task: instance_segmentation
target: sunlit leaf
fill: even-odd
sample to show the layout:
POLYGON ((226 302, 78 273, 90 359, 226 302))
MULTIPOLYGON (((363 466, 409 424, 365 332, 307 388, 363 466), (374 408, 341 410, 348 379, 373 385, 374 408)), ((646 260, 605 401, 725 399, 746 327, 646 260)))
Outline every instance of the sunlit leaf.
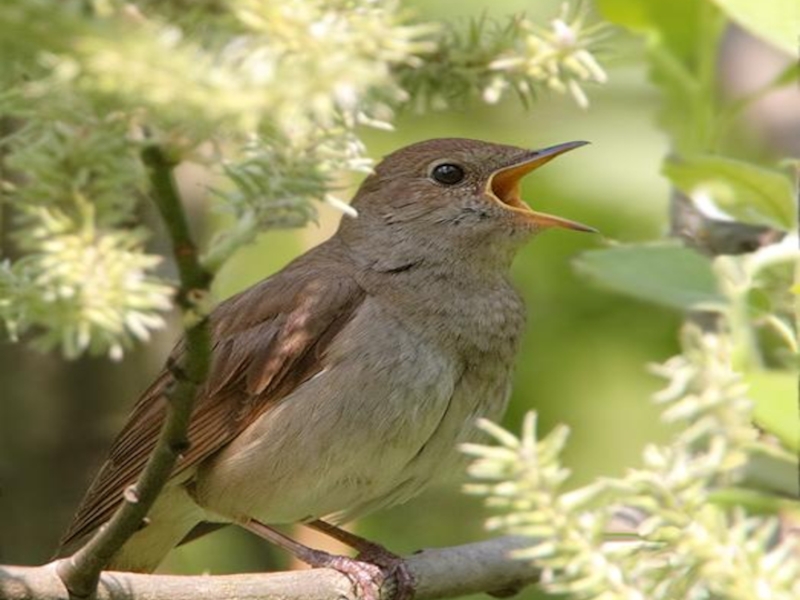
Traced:
POLYGON ((670 307, 687 310, 692 309, 718 310, 724 306, 726 300, 719 290, 709 259, 690 249, 673 244, 633 245, 585 252, 574 263, 577 270, 599 285, 624 294, 670 307))
POLYGON ((700 36, 700 12, 703 8, 703 2, 696 0, 598 0, 598 7, 604 18, 612 22, 636 31, 645 32, 649 31, 657 34, 660 44, 665 46, 682 61, 687 61, 695 51, 697 42, 700 36))
POLYGON ((788 448, 795 451, 800 451, 800 429, 797 400, 798 390, 798 374, 785 371, 755 371, 747 374, 746 379, 750 386, 749 395, 755 402, 754 419, 758 426, 775 436, 788 448))
POLYGON ((650 80, 660 89, 661 101, 657 116, 658 124, 670 135, 672 148, 685 152, 695 152, 708 147, 709 136, 713 130, 716 110, 711 82, 703 67, 715 64, 726 19, 721 11, 707 1, 698 0, 598 0, 598 7, 605 18, 631 30, 645 38, 650 80))
MULTIPOLYGON (((748 514, 770 515, 779 513, 787 508, 787 500, 779 496, 771 489, 764 491, 751 489, 743 487, 734 487, 721 490, 712 494, 710 499, 718 506, 735 509, 743 507, 747 509, 748 514)), ((787 465, 791 472, 791 482, 796 478, 796 465, 787 465)))
MULTIPOLYGON (((785 500, 789 498, 795 501, 795 508, 800 508, 797 502, 800 497, 800 481, 798 481, 798 452, 774 444, 768 441, 764 443, 758 443, 750 449, 746 465, 737 484, 748 491, 758 493, 766 492, 774 500, 785 506, 785 500)), ((766 498, 767 502, 766 508, 769 508, 769 502, 766 498)))
POLYGON ((791 55, 795 57, 798 41, 798 32, 800 32, 800 3, 796 0, 770 0, 761 2, 750 0, 713 0, 726 14, 740 26, 757 37, 791 55))
POLYGON ((696 155, 672 158, 665 162, 663 172, 677 188, 691 198, 699 193, 705 194, 721 209, 736 219, 746 223, 775 227, 784 230, 791 229, 796 220, 795 195, 792 182, 782 173, 730 158, 710 155, 696 155))

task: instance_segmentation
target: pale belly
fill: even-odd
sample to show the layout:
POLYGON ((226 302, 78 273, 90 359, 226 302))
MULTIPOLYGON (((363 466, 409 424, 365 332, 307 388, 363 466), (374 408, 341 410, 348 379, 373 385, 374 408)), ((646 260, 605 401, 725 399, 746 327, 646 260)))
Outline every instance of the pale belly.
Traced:
MULTIPOLYGON (((433 480, 460 473, 464 458, 456 446, 477 433, 473 420, 478 416, 497 417, 506 403, 508 384, 500 382, 486 394, 472 393, 476 390, 470 370, 455 377, 456 371, 445 369, 441 379, 449 382, 448 386, 428 380, 428 385, 412 386, 417 392, 432 392, 424 398, 426 408, 408 406, 404 411, 378 410, 379 403, 371 400, 373 411, 361 410, 355 418, 341 416, 333 428, 316 417, 325 411, 317 403, 328 394, 330 378, 322 375, 291 397, 299 411, 303 405, 313 413, 299 417, 287 408, 278 407, 272 418, 255 423, 212 462, 187 472, 167 486, 150 513, 151 525, 134 535, 113 560, 114 569, 149 572, 200 521, 242 522, 254 518, 266 524, 289 523, 323 516, 338 523, 411 498, 433 480), (374 428, 365 434, 368 423, 374 428)), ((391 392, 382 399, 389 407, 396 399, 391 392)), ((379 394, 376 382, 364 391, 379 394)), ((424 381, 427 376, 418 372, 416 382, 424 381)), ((353 397, 367 399, 366 395, 353 393, 353 397)))
POLYGON ((381 339, 363 339, 367 319, 379 318, 377 306, 361 313, 326 357, 326 368, 268 411, 219 454, 199 469, 194 484, 196 501, 213 515, 236 520, 253 517, 266 523, 292 522, 336 513, 367 504, 390 494, 406 480, 423 475, 409 470, 415 458, 434 433, 447 411, 462 367, 457 360, 422 342, 400 326, 381 339))
POLYGON ((276 405, 221 452, 198 470, 193 487, 196 501, 213 516, 236 520, 254 518, 269 524, 333 516, 334 521, 344 521, 414 496, 431 480, 452 472, 459 461, 458 444, 473 430, 476 416, 500 414, 507 398, 510 367, 505 364, 488 375, 469 368, 455 352, 448 353, 398 325, 390 328, 382 339, 366 338, 369 320, 383 317, 377 304, 362 311, 326 357, 326 368, 276 405))

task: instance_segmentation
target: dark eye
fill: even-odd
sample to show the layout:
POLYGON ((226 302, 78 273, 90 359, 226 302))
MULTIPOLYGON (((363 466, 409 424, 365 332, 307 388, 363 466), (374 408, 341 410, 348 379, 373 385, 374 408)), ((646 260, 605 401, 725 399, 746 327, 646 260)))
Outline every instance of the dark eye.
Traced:
POLYGON ((455 164, 445 163, 436 166, 432 172, 432 178, 439 183, 446 185, 454 185, 460 182, 464 179, 465 175, 463 168, 455 164))

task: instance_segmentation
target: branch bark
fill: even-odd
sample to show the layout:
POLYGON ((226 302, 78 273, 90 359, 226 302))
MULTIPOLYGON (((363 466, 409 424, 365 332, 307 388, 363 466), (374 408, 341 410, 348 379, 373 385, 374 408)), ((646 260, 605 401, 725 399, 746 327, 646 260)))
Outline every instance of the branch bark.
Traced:
POLYGON ((203 303, 211 282, 211 275, 201 267, 173 175, 175 164, 159 146, 153 145, 142 150, 142 158, 149 172, 152 199, 161 215, 171 240, 180 278, 180 286, 176 300, 183 313, 185 348, 180 364, 171 365, 174 381, 167 393, 168 405, 166 417, 156 446, 137 482, 126 490, 120 507, 109 521, 74 555, 56 563, 55 571, 72 597, 83 598, 91 596, 97 587, 101 572, 113 556, 139 527, 170 475, 178 458, 188 447, 187 430, 197 389, 205 379, 209 367, 211 350, 210 334, 203 303))
MULTIPOLYGON (((332 569, 314 569, 291 572, 213 576, 189 576, 147 575, 117 572, 102 572, 96 594, 97 600, 262 600, 266 598, 285 600, 358 600, 349 578, 332 569)), ((531 546, 531 539, 514 536, 507 536, 486 541, 448 548, 424 550, 407 558, 407 564, 416 582, 415 600, 433 600, 486 592, 499 596, 509 595, 538 580, 539 571, 527 561, 513 559, 513 551, 531 546)), ((0 566, 0 600, 63 600, 68 591, 56 572, 55 562, 40 567, 0 566)), ((382 590, 382 598, 388 595, 382 590)))
POLYGON ((718 221, 704 215, 685 194, 673 187, 670 197, 670 235, 680 239, 688 246, 702 253, 712 257, 724 254, 738 255, 752 252, 763 246, 779 241, 785 234, 772 228, 737 222, 718 221))

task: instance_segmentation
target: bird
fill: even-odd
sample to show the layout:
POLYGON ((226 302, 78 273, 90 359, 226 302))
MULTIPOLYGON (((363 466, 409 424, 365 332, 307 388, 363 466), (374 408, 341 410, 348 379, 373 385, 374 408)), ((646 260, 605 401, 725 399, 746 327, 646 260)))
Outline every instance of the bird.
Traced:
MULTIPOLYGON (((109 569, 151 573, 174 547, 203 531, 203 524, 237 524, 297 551, 312 564, 314 556, 271 526, 305 522, 362 550, 380 566, 380 546, 337 528, 342 524, 382 508, 408 501, 432 482, 459 469, 465 459, 457 446, 477 436, 476 419, 500 419, 509 400, 514 362, 525 326, 526 307, 508 277, 513 257, 535 234, 550 228, 597 231, 578 222, 532 210, 520 197, 521 178, 558 156, 589 142, 575 141, 536 150, 472 139, 442 138, 413 143, 386 156, 363 181, 351 203, 357 217, 344 216, 334 235, 259 283, 220 303, 209 315, 213 354, 208 377, 198 391, 188 431, 189 446, 148 514, 147 521, 112 558, 109 569)), ((155 443, 165 416, 166 396, 175 374, 166 366, 140 397, 62 539, 57 556, 69 556, 112 516, 128 486, 136 482, 155 443)), ((179 341, 166 363, 179 362, 184 348, 179 341)), ((352 567, 352 558, 324 563, 352 567)))

